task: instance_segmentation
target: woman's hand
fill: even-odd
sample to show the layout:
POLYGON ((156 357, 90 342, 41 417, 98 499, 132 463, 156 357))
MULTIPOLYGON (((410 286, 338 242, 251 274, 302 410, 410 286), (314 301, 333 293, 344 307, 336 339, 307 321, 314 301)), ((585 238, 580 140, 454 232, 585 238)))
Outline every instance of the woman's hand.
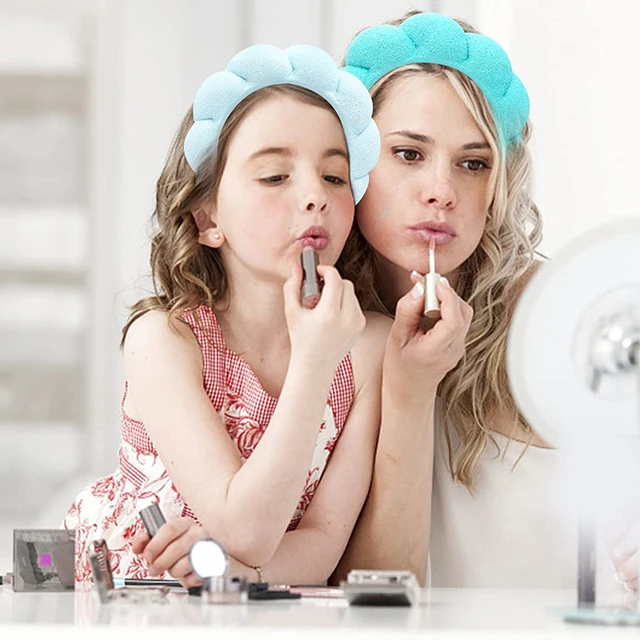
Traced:
POLYGON ((321 265, 316 268, 324 283, 320 299, 314 309, 304 308, 301 303, 301 292, 302 274, 300 265, 296 263, 292 268, 291 275, 284 285, 285 312, 291 341, 292 359, 299 357, 312 361, 315 366, 325 367, 332 377, 340 362, 353 347, 365 328, 366 321, 354 291, 354 287, 351 281, 342 279, 337 270, 333 266, 321 265))
POLYGON ((384 366, 385 384, 391 385, 394 395, 410 400, 422 397, 429 392, 434 392, 446 373, 455 367, 464 354, 466 335, 469 329, 473 314, 472 308, 456 294, 444 277, 437 283, 436 292, 440 302, 441 318, 429 328, 424 328, 424 276, 414 271, 410 277, 415 286, 397 302, 395 319, 387 343, 384 366))
POLYGON ((167 571, 174 579, 179 580, 184 587, 188 588, 202 585, 202 581, 193 571, 189 558, 189 553, 192 546, 197 540, 209 537, 203 527, 192 520, 187 518, 174 518, 162 525, 154 537, 150 538, 146 531, 142 531, 135 536, 132 547, 135 554, 142 555, 149 567, 150 576, 157 576, 167 571))
POLYGON ((617 535, 613 535, 610 528, 607 537, 607 545, 614 567, 616 580, 625 586, 628 591, 638 591, 639 587, 640 552, 640 517, 622 529, 618 528, 617 535))

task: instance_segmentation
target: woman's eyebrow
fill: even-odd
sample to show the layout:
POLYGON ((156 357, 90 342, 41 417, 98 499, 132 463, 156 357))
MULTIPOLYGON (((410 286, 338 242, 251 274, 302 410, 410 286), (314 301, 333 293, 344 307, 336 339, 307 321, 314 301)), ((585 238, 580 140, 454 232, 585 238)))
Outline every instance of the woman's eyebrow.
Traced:
POLYGON ((466 144, 461 147, 464 150, 482 150, 491 148, 489 144, 484 141, 479 142, 474 142, 466 144))

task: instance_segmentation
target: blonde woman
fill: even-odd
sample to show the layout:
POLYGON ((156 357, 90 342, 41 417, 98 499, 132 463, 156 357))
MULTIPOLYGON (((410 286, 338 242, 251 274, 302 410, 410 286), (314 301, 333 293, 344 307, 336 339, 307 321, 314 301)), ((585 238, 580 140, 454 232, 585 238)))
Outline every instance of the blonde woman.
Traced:
POLYGON ((383 371, 382 419, 371 491, 338 573, 342 578, 351 568, 412 569, 423 584, 457 587, 573 587, 576 583, 576 527, 563 501, 561 460, 522 418, 510 392, 505 358, 510 321, 518 297, 538 265, 537 248, 541 239, 541 217, 529 194, 531 165, 527 146, 530 136, 528 95, 501 47, 466 24, 438 14, 412 12, 396 22, 366 28, 353 39, 345 59, 345 68, 360 78, 370 90, 382 143, 380 160, 372 172, 369 189, 357 208, 357 222, 377 261, 376 280, 381 301, 396 317, 387 346, 383 371), (447 278, 437 286, 443 318, 430 328, 418 326, 425 299, 420 277, 429 270, 428 249, 432 237, 436 243, 436 270, 447 278))

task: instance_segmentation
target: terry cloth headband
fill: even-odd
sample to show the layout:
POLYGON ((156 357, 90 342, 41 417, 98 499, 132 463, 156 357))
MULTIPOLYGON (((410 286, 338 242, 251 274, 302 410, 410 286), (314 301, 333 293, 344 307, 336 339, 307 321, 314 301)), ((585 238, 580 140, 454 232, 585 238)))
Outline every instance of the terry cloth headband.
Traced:
POLYGON ((518 140, 529 115, 529 99, 526 89, 518 77, 513 73, 509 59, 503 48, 495 40, 480 34, 466 33, 460 25, 451 18, 437 13, 421 13, 406 19, 400 26, 376 25, 368 28, 358 34, 349 46, 346 56, 344 69, 357 77, 370 89, 381 78, 392 70, 415 63, 434 63, 458 70, 473 80, 482 91, 490 106, 503 144, 518 140))
POLYGON ((184 152, 190 166, 196 173, 204 158, 215 152, 223 125, 236 106, 246 97, 264 87, 283 84, 297 85, 314 92, 326 100, 336 112, 342 124, 349 154, 351 188, 356 203, 363 197, 368 185, 369 173, 376 163, 380 152, 380 136, 372 117, 372 101, 367 89, 355 76, 339 69, 328 53, 312 45, 297 45, 284 50, 271 45, 254 45, 241 51, 230 60, 224 71, 216 73, 205 80, 197 92, 193 107, 194 122, 185 139, 184 152))

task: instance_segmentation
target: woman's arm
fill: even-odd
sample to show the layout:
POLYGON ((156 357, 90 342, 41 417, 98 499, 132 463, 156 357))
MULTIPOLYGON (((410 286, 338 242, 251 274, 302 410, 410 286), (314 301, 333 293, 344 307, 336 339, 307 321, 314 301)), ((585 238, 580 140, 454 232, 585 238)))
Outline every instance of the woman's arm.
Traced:
POLYGON ((441 302, 442 319, 426 332, 420 328, 423 306, 423 290, 415 288, 398 302, 395 319, 386 348, 383 370, 382 420, 370 493, 353 535, 336 573, 335 580, 344 579, 350 569, 371 569, 412 570, 422 585, 425 581, 430 529, 434 443, 434 411, 437 386, 446 373, 457 364, 464 352, 464 341, 472 316, 471 308, 459 298, 451 288, 440 284, 437 289, 441 302))

